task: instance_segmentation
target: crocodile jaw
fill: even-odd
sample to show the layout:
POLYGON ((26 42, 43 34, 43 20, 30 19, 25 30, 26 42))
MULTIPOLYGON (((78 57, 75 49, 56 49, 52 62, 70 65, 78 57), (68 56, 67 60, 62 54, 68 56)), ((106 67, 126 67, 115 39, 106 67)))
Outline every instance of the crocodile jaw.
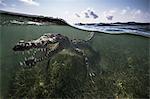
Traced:
POLYGON ((20 40, 13 48, 14 51, 23 51, 35 48, 43 48, 47 45, 45 44, 56 43, 57 41, 57 40, 55 36, 56 35, 50 34, 46 34, 44 35, 39 38, 35 40, 29 41, 20 40))
POLYGON ((56 53, 61 50, 65 47, 66 42, 69 42, 69 39, 65 36, 58 34, 49 34, 51 33, 43 35, 41 37, 35 40, 29 41, 20 40, 13 48, 13 51, 17 52, 15 51, 22 52, 24 55, 25 51, 29 53, 27 54, 32 54, 31 57, 25 58, 26 59, 22 62, 20 62, 20 65, 25 65, 32 66, 36 64, 38 62, 40 62, 46 58, 50 57, 50 56, 54 54, 52 53, 56 53), (37 59, 37 54, 40 54, 38 53, 43 53, 42 56, 41 58, 41 56, 38 58, 37 59))

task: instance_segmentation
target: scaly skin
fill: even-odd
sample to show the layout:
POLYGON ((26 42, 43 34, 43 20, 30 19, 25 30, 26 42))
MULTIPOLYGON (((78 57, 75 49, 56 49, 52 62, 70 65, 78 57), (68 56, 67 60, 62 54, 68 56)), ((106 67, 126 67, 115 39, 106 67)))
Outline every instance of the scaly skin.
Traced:
MULTIPOLYGON (((78 55, 83 57, 84 58, 84 62, 86 67, 86 77, 89 77, 93 85, 95 83, 93 79, 94 74, 90 67, 91 65, 91 63, 89 63, 89 57, 85 52, 84 48, 88 48, 89 47, 87 43, 86 42, 88 41, 78 40, 71 40, 67 37, 60 34, 52 34, 48 33, 43 35, 39 38, 35 40, 28 41, 24 41, 22 40, 17 43, 13 48, 14 51, 17 52, 23 52, 23 54, 26 50, 30 55, 31 52, 32 56, 28 58, 27 58, 22 62, 20 62, 20 65, 29 67, 34 66, 39 62, 44 61, 46 59, 48 59, 46 69, 45 67, 46 72, 45 70, 46 76, 48 73, 47 69, 48 71, 50 61, 54 55, 58 53, 64 49, 68 49, 68 48, 75 52, 78 55), (42 53, 42 55, 38 55, 41 51, 42 53), (39 56, 41 57, 36 57, 39 56), (38 54, 37 52, 38 50, 38 54)), ((47 80, 47 75, 46 78, 47 80)))
POLYGON ((84 43, 86 42, 79 40, 81 41, 73 40, 69 40, 69 38, 60 34, 54 34, 48 33, 41 36, 41 37, 35 40, 27 41, 20 40, 13 48, 14 51, 17 52, 23 52, 23 54, 26 50, 28 53, 32 53, 33 52, 32 56, 28 58, 25 58, 25 61, 21 62, 20 61, 20 65, 32 66, 37 65, 35 64, 44 60, 44 59, 52 57, 53 55, 59 52, 64 49, 68 48, 68 47, 72 49, 78 54, 83 56, 84 58, 85 56, 85 60, 87 67, 89 67, 88 60, 84 52, 80 49, 79 50, 78 44, 80 43, 84 43), (35 51, 31 51, 34 49, 36 49, 44 53, 41 53, 45 56, 37 58, 36 59, 36 54, 39 54, 35 51))
POLYGON ((27 59, 26 57, 24 62, 20 62, 20 65, 25 65, 32 66, 36 64, 37 62, 41 62, 44 59, 50 57, 54 54, 57 53, 70 45, 70 42, 68 38, 67 37, 60 34, 53 34, 47 33, 49 34, 45 34, 39 38, 35 40, 27 41, 20 40, 13 48, 14 51, 17 52, 23 52, 24 54, 24 51, 28 51, 30 54, 31 50, 36 49, 42 52, 44 52, 44 56, 39 58, 35 58, 36 53, 37 55, 36 51, 34 51, 32 56, 28 58, 27 59))

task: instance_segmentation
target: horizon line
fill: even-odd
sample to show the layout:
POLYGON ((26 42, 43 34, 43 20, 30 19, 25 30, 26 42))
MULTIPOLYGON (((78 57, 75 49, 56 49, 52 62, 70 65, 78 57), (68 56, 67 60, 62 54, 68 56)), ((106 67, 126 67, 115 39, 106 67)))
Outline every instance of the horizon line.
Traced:
MULTIPOLYGON (((61 19, 67 22, 68 23, 68 21, 66 21, 64 18, 52 16, 38 14, 26 13, 19 12, 4 10, 0 9, 0 13, 2 12, 14 14, 18 15, 16 14, 20 15, 18 14, 23 15, 32 16, 37 17, 41 17, 39 16, 50 18, 61 19)), ((105 23, 110 23, 108 24, 117 23, 127 23, 131 22, 138 23, 150 23, 150 22, 146 22, 134 21, 128 21, 124 22, 122 21, 118 21, 116 22, 93 22, 87 23, 89 22, 84 23, 83 21, 83 23, 81 22, 73 23, 75 24, 79 23, 86 24, 92 24, 105 23)), ((69 23, 70 23, 71 22, 69 22, 69 23)))

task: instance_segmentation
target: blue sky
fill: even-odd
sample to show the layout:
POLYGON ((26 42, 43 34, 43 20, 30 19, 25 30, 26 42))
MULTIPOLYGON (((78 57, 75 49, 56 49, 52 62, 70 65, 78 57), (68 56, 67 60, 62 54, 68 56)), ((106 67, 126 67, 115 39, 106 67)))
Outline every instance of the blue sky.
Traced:
POLYGON ((3 10, 15 12, 25 13, 29 14, 42 15, 46 16, 57 17, 65 19, 66 21, 74 23, 79 22, 83 22, 87 23, 96 22, 96 23, 103 22, 126 22, 130 21, 145 22, 150 22, 150 0, 0 0, 0 9, 3 10))

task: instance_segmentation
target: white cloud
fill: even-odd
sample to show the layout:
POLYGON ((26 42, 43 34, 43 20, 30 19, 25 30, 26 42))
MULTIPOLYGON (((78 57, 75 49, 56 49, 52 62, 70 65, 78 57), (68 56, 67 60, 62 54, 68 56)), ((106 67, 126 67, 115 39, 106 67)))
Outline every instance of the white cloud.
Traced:
POLYGON ((0 5, 5 6, 7 6, 5 2, 3 1, 5 0, 0 0, 0 5))
POLYGON ((135 11, 135 13, 136 15, 141 14, 141 9, 140 11, 139 9, 135 11))
POLYGON ((122 22, 136 21, 139 22, 137 21, 141 22, 139 21, 143 22, 150 22, 150 21, 148 21, 148 19, 150 16, 150 14, 149 13, 144 11, 140 9, 130 8, 131 7, 126 7, 122 9, 113 8, 111 9, 106 10, 108 9, 102 11, 102 10, 98 12, 94 11, 93 9, 89 8, 83 11, 75 13, 69 14, 69 16, 67 16, 67 19, 72 20, 74 21, 70 21, 70 22, 79 23, 77 22, 86 23, 95 23, 93 22, 97 23, 101 22, 108 23, 119 22, 117 21, 122 22), (91 17, 91 12, 93 11, 97 16, 98 14, 98 18, 94 19, 92 15, 91 17))
POLYGON ((130 7, 128 6, 125 8, 128 10, 130 10, 130 7))
POLYGON ((81 23, 79 22, 84 23, 94 23, 92 22, 96 23, 99 23, 100 22, 100 18, 97 12, 92 8, 87 8, 87 9, 79 11, 80 12, 71 12, 67 15, 69 16, 64 16, 63 18, 70 23, 81 23))
POLYGON ((126 14, 127 12, 126 8, 125 10, 124 8, 121 12, 122 15, 126 14))
POLYGON ((76 18, 77 17, 79 17, 81 16, 77 13, 75 13, 76 18))
POLYGON ((137 19, 144 16, 146 14, 139 9, 134 9, 131 11, 131 15, 133 19, 137 19))
POLYGON ((144 15, 145 18, 150 18, 150 13, 146 12, 144 15))
POLYGON ((113 16, 106 16, 107 20, 111 20, 109 21, 113 20, 113 16))
POLYGON ((117 12, 117 10, 108 10, 103 12, 103 16, 106 16, 104 17, 108 16, 112 16, 116 14, 117 12))
POLYGON ((66 16, 68 13, 69 15, 69 11, 65 11, 66 16))
POLYGON ((12 7, 16 7, 16 5, 15 4, 11 4, 12 7))
POLYGON ((103 21, 104 20, 107 22, 111 21, 115 18, 113 17, 116 17, 117 12, 118 14, 118 10, 116 9, 113 9, 109 10, 105 10, 102 14, 103 21))
POLYGON ((128 14, 132 11, 134 11, 128 6, 126 7, 120 11, 120 14, 123 15, 128 14))
POLYGON ((148 12, 144 11, 143 10, 134 8, 127 7, 125 8, 121 10, 120 9, 120 14, 118 18, 121 20, 126 21, 124 20, 129 21, 136 21, 139 22, 137 21, 142 22, 149 22, 149 20, 148 20, 150 16, 149 16, 148 12))
POLYGON ((130 7, 126 7, 126 8, 121 10, 120 13, 122 15, 126 15, 136 17, 136 15, 139 15, 143 12, 139 9, 131 9, 130 7))
POLYGON ((32 0, 18 0, 26 4, 31 5, 39 6, 39 3, 32 0))
POLYGON ((80 18, 78 17, 80 17, 92 19, 97 19, 99 17, 97 13, 91 8, 87 8, 86 10, 80 12, 80 15, 79 13, 75 13, 76 17, 80 18))
POLYGON ((109 13, 114 14, 112 13, 116 13, 116 10, 109 10, 109 13))

